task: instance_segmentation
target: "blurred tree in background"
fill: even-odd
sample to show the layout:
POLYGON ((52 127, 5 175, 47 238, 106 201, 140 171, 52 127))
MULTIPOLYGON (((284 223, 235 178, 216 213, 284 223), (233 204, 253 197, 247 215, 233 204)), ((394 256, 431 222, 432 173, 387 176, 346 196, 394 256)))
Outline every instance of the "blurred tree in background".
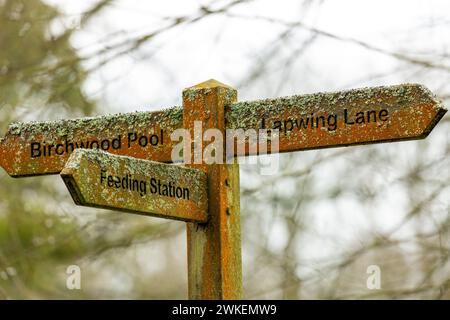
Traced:
MULTIPOLYGON (((1 109, 0 126, 5 133, 7 125, 13 121, 47 118, 52 114, 67 115, 82 115, 91 113, 95 106, 83 93, 81 87, 86 76, 77 60, 77 54, 71 46, 69 40, 73 30, 66 30, 62 33, 53 35, 50 31, 50 23, 60 15, 58 11, 39 0, 17 1, 7 0, 0 4, 0 101, 1 109)), ((61 263, 83 252, 84 245, 78 225, 70 220, 59 207, 60 200, 54 185, 50 180, 33 178, 21 180, 12 180, 2 172, 0 176, 0 192, 1 196, 0 215, 0 296, 4 298, 34 298, 57 297, 59 288, 65 284, 59 284, 55 277, 55 268, 61 263)))
MULTIPOLYGON (((263 1, 211 1, 180 14, 181 9, 168 16, 148 15, 147 20, 153 24, 150 32, 117 31, 105 34, 93 50, 75 49, 71 43, 78 33, 99 22, 115 6, 125 12, 117 1, 98 0, 80 15, 76 25, 68 27, 56 23, 68 17, 45 1, 0 0, 0 129, 4 132, 11 121, 43 120, 104 113, 100 107, 111 110, 110 103, 96 100, 99 96, 85 93, 86 82, 116 64, 119 80, 137 65, 148 75, 155 74, 158 81, 146 84, 146 95, 164 96, 169 91, 179 95, 184 76, 189 85, 195 85, 198 74, 189 67, 208 70, 210 59, 218 65, 227 62, 235 69, 228 79, 218 79, 236 87, 240 94, 261 98, 333 88, 338 89, 394 82, 423 82, 447 102, 449 101, 450 43, 441 37, 442 46, 434 47, 431 41, 435 29, 448 30, 449 21, 431 18, 413 33, 407 28, 388 47, 315 27, 314 23, 326 1, 298 0, 298 18, 283 20, 274 11, 264 15, 255 14, 265 5, 263 1), (375 54, 374 59, 385 61, 386 68, 376 69, 365 65, 363 78, 354 76, 349 83, 337 74, 328 74, 327 64, 358 65, 356 57, 332 56, 344 48, 352 47, 354 55, 375 54), (248 54, 246 65, 230 51, 248 54), (239 24, 238 38, 226 32, 239 24), (168 45, 176 58, 166 58, 168 45), (276 33, 275 37, 261 33, 270 29, 276 33), (216 31, 216 37, 207 38, 202 35, 216 31), (189 31, 201 36, 190 41, 189 31), (249 53, 243 45, 254 45, 249 53)), ((450 298, 450 191, 450 120, 448 113, 428 138, 421 141, 306 152, 280 155, 280 171, 274 176, 260 176, 257 166, 241 165, 241 206, 245 297, 250 298, 306 299, 311 298, 450 298), (373 264, 381 269, 381 290, 367 289, 368 269, 373 264)), ((0 171, 0 298, 187 298, 184 223, 76 207, 58 177, 13 179, 0 171), (66 289, 66 268, 76 264, 82 269, 82 290, 66 289)), ((106 79, 103 87, 115 91, 128 86, 106 79)), ((113 21, 120 26, 120 18, 113 21)))

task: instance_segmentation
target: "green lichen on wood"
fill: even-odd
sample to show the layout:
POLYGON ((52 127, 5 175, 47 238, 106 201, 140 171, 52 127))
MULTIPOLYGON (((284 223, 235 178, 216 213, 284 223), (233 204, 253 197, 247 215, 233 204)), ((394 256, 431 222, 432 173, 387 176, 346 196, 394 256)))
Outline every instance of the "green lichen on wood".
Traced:
POLYGON ((188 89, 183 90, 182 96, 183 94, 183 99, 192 102, 196 99, 199 94, 199 90, 197 89, 188 88, 188 89))
POLYGON ((176 165, 172 165, 129 157, 112 155, 100 150, 77 149, 71 156, 62 173, 65 182, 69 181, 67 175, 71 176, 76 186, 68 189, 76 193, 73 198, 84 199, 77 204, 103 208, 114 209, 141 214, 147 214, 160 217, 167 217, 187 221, 205 221, 207 214, 207 203, 206 174, 201 171, 176 165), (117 188, 109 188, 101 184, 99 177, 103 170, 109 175, 124 177, 128 177, 149 183, 151 178, 159 179, 165 183, 171 182, 178 187, 189 188, 190 199, 168 198, 148 193, 144 196, 130 190, 117 188), (203 213, 203 220, 199 219, 199 212, 203 213), (191 214, 191 210, 196 211, 191 214))
POLYGON ((172 125, 178 125, 183 122, 183 111, 182 107, 176 106, 175 107, 169 108, 165 111, 167 115, 167 116, 170 120, 172 125))
POLYGON ((276 117, 284 113, 289 113, 293 115, 306 115, 313 112, 320 112, 326 114, 341 112, 343 108, 359 108, 366 109, 370 107, 382 105, 384 107, 398 108, 427 103, 431 103, 438 109, 443 107, 440 101, 427 88, 422 85, 416 84, 403 84, 401 85, 364 88, 335 92, 318 93, 251 101, 234 103, 228 106, 229 110, 226 116, 227 123, 227 127, 235 129, 240 128, 255 128, 263 117, 276 117))
POLYGON ((143 112, 123 113, 93 117, 74 119, 37 122, 30 122, 26 123, 18 122, 14 123, 9 126, 7 135, 17 136, 24 135, 31 138, 41 135, 47 136, 62 137, 73 136, 80 130, 91 133, 108 132, 120 130, 124 128, 140 128, 144 129, 154 125, 165 126, 169 128, 177 128, 182 126, 182 107, 173 107, 164 110, 152 112, 143 112))

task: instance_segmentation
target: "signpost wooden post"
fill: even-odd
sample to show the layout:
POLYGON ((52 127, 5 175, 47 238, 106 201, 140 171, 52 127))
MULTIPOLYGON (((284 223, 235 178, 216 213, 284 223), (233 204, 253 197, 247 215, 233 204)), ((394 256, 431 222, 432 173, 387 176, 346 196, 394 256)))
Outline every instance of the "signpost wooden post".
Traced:
MULTIPOLYGON (((191 166, 207 173, 208 177, 209 220, 207 224, 187 223, 189 299, 242 299, 242 279, 240 223, 239 164, 226 164, 225 153, 221 155, 222 164, 206 164, 203 158, 204 147, 197 149, 189 155, 191 166), (203 160, 199 164, 194 161, 197 156, 203 160)), ((236 90, 214 80, 210 80, 183 91, 183 125, 190 131, 190 136, 195 138, 194 134, 194 121, 201 121, 203 131, 207 129, 218 129, 225 137, 225 118, 226 106, 236 101, 237 97, 236 90)), ((225 139, 223 139, 223 150, 225 150, 225 139)), ((200 137, 201 142, 204 137, 200 137)))
MULTIPOLYGON (((237 91, 213 79, 183 90, 183 106, 155 112, 141 112, 91 118, 11 125, 5 137, 0 140, 0 164, 10 176, 17 177, 60 173, 77 204, 187 221, 189 299, 242 299, 242 286, 239 191, 239 168, 237 163, 228 164, 224 151, 219 155, 220 163, 207 163, 203 157, 203 136, 196 140, 196 121, 200 121, 201 130, 215 129, 225 138, 225 130, 270 130, 279 138, 279 153, 313 149, 425 138, 447 111, 428 89, 418 84, 405 84, 396 86, 367 88, 328 93, 320 93, 257 101, 237 102, 237 91), (186 129, 194 141, 194 147, 190 146, 191 141, 185 142, 184 159, 189 168, 161 163, 173 161, 172 152, 176 144, 170 137, 178 129, 186 129), (109 152, 94 151, 85 149, 97 149, 109 152)), ((232 157, 258 153, 258 146, 252 145, 252 140, 246 140, 242 149, 233 150, 232 157)), ((220 149, 226 150, 226 139, 222 140, 220 149)))

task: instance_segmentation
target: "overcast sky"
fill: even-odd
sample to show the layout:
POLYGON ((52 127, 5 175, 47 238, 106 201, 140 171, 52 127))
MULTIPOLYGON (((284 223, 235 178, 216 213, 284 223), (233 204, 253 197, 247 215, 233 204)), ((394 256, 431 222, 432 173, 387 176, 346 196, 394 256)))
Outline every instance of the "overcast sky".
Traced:
MULTIPOLYGON (((255 19, 229 18, 214 16, 192 26, 181 26, 158 37, 143 49, 115 60, 90 77, 85 90, 93 97, 105 99, 101 106, 107 110, 148 110, 181 103, 180 90, 212 77, 233 86, 237 87, 249 72, 257 59, 264 57, 264 52, 286 28, 275 24, 255 19)), ((363 41, 383 50, 425 54, 429 51, 443 50, 449 45, 448 30, 450 4, 446 1, 359 1, 355 0, 325 1, 319 5, 303 6, 301 1, 275 1, 259 0, 237 6, 231 12, 237 15, 267 17, 293 22, 301 20, 307 25, 339 36, 363 41)), ((386 73, 398 64, 396 60, 386 55, 371 51, 354 44, 337 41, 326 37, 320 37, 305 54, 301 56, 281 89, 276 71, 264 77, 264 84, 256 88, 238 88, 241 99, 251 99, 346 88, 368 84, 388 84, 401 82, 405 80, 396 76, 366 81, 369 75, 386 73), (306 77, 307 83, 301 80, 306 77)), ((211 1, 128 1, 116 1, 87 27, 82 29, 73 40, 74 46, 79 49, 81 55, 88 55, 105 44, 104 40, 113 33, 115 41, 123 37, 128 38, 152 32, 165 25, 164 17, 191 15, 198 13, 199 3, 207 4, 211 1)), ((47 0, 59 7, 68 16, 64 23, 76 25, 79 15, 96 1, 80 0, 63 1, 47 0)), ((304 40, 301 33, 286 48, 285 52, 290 52, 298 39, 299 46, 304 40)), ((219 1, 214 5, 219 7, 229 1, 219 1)), ((91 59, 87 66, 95 65, 96 59, 91 59)), ((410 73, 408 81, 414 81, 414 75, 410 73)))

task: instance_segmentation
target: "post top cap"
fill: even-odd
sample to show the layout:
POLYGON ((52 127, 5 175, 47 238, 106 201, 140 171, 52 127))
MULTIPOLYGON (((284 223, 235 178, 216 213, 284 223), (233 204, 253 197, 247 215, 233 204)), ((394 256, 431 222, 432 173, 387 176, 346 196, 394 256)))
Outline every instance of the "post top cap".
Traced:
POLYGON ((214 79, 210 79, 208 80, 203 82, 195 85, 186 89, 187 90, 191 90, 204 89, 221 87, 231 89, 235 89, 218 81, 214 79))

